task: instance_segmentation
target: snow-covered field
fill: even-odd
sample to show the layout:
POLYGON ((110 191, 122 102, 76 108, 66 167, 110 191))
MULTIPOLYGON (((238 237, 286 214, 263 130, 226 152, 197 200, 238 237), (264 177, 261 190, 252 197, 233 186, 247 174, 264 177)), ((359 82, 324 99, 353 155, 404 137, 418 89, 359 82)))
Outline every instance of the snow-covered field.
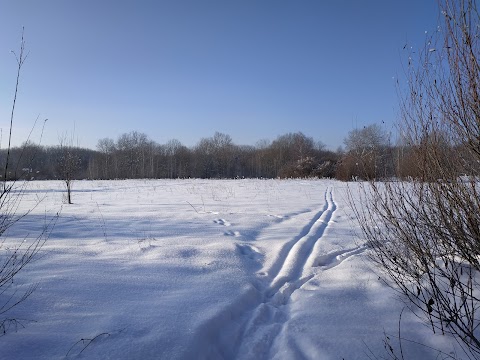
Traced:
MULTIPOLYGON (((32 208, 41 200, 31 213, 9 230, 5 246, 14 241, 21 241, 28 234, 35 235, 47 220, 60 211, 56 226, 35 262, 18 275, 15 286, 22 290, 33 284, 39 284, 32 296, 8 313, 8 317, 20 319, 25 327, 11 328, 0 340, 0 359, 371 359, 389 357, 384 345, 385 333, 391 334, 392 345, 398 352, 398 324, 403 305, 392 291, 378 280, 378 275, 372 271, 358 225, 348 204, 345 183, 322 180, 142 180, 138 181, 79 181, 74 183, 73 205, 63 205, 63 184, 59 182, 30 182, 19 210, 32 208)), ((443 336, 431 337, 429 329, 410 313, 404 311, 400 327, 405 359, 435 359, 439 353, 413 341, 449 352, 453 349, 450 341, 443 336)), ((358 184, 348 184, 354 193, 358 184)))

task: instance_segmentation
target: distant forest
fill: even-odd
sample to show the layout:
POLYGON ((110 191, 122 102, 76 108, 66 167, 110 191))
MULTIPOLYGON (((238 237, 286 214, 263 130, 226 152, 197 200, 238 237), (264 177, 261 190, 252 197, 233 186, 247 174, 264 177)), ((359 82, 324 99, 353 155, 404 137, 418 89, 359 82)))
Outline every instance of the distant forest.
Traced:
MULTIPOLYGON (((211 137, 201 139, 196 146, 190 148, 183 145, 177 140, 171 140, 164 144, 159 144, 153 141, 145 134, 134 131, 122 135, 115 141, 109 138, 99 140, 96 150, 64 145, 54 146, 45 146, 29 143, 11 149, 7 174, 0 175, 9 179, 34 179, 38 180, 71 178, 78 179, 201 178, 226 179, 241 178, 335 178, 343 180, 416 176, 422 169, 416 169, 416 157, 421 156, 415 144, 409 144, 406 140, 401 144, 391 145, 388 134, 379 126, 375 124, 350 131, 344 142, 345 147, 335 152, 326 150, 324 145, 301 133, 288 133, 271 142, 264 141, 252 146, 234 144, 230 136, 217 132, 211 137)), ((7 156, 7 150, 0 150, 0 166, 4 167, 7 156)), ((450 154, 460 151, 443 144, 442 149, 450 154)))

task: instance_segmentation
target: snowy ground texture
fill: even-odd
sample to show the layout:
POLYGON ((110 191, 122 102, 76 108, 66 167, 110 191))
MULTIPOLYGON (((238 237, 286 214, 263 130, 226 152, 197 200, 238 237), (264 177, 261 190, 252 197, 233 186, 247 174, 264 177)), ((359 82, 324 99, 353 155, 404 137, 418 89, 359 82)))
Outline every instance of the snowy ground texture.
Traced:
MULTIPOLYGON (((139 181, 79 181, 74 183, 73 205, 63 205, 63 184, 59 182, 30 182, 19 211, 32 208, 41 200, 34 210, 9 231, 5 246, 39 230, 47 220, 60 211, 56 226, 36 260, 18 276, 15 286, 21 291, 32 284, 39 284, 32 296, 8 313, 9 317, 21 319, 25 327, 11 328, 0 339, 0 359, 372 359, 389 357, 384 345, 385 333, 391 334, 392 345, 398 352, 398 323, 403 304, 391 290, 380 282, 367 260, 367 251, 347 200, 346 191, 348 185, 354 192, 357 185, 333 181, 227 180, 143 180, 139 181)), ((405 359, 438 359, 446 358, 428 346, 450 353, 457 351, 451 340, 442 336, 432 337, 429 329, 410 313, 404 311, 400 327, 405 359)))

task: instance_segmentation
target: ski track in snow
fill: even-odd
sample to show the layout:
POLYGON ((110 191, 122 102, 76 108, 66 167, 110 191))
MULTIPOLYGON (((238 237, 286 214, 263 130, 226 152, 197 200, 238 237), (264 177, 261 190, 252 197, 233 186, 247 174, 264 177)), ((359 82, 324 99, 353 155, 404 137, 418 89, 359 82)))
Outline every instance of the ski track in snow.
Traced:
POLYGON ((320 267, 324 270, 326 270, 337 266, 345 260, 354 255, 359 254, 363 252, 367 249, 366 245, 361 245, 363 246, 358 246, 353 248, 336 251, 317 257, 314 261, 313 266, 320 267))
MULTIPOLYGON (((289 301, 293 293, 301 287, 314 276, 313 272, 314 266, 324 270, 336 266, 349 257, 363 251, 365 247, 361 247, 333 252, 322 256, 315 256, 314 247, 322 238, 337 208, 333 195, 333 190, 330 186, 325 192, 324 197, 325 201, 323 206, 295 238, 285 244, 281 249, 278 257, 268 271, 268 276, 273 280, 265 286, 258 283, 253 286, 259 291, 258 296, 252 296, 251 302, 240 301, 225 315, 230 318, 220 330, 218 348, 210 351, 206 358, 262 359, 271 357, 271 350, 276 338, 289 318, 288 309, 284 307, 289 301)), ((249 245, 236 245, 240 254, 253 259, 257 257, 257 249, 249 245)))

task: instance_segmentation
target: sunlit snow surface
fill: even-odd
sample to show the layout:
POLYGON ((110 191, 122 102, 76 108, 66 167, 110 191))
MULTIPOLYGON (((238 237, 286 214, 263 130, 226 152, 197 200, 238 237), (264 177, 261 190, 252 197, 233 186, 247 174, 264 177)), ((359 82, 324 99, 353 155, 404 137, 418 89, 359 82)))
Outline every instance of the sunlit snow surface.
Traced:
MULTIPOLYGON (((74 183, 73 205, 64 205, 63 183, 59 182, 30 182, 18 212, 35 209, 9 231, 4 246, 36 234, 49 219, 60 212, 56 225, 37 259, 17 277, 15 285, 21 291, 33 283, 39 285, 31 297, 8 313, 6 317, 21 319, 25 327, 11 328, 0 339, 0 359, 364 359, 389 356, 384 347, 385 333, 390 334, 395 351, 400 355, 398 344, 398 320, 404 305, 390 289, 381 283, 368 262, 367 250, 347 199, 347 186, 355 193, 358 185, 324 180, 223 180, 139 180, 135 181, 78 181, 74 183)), ((454 349, 451 340, 442 336, 432 337, 429 329, 407 311, 403 312, 401 326, 402 345, 405 358, 437 359, 438 352, 410 341, 419 342, 449 353, 454 349)))

